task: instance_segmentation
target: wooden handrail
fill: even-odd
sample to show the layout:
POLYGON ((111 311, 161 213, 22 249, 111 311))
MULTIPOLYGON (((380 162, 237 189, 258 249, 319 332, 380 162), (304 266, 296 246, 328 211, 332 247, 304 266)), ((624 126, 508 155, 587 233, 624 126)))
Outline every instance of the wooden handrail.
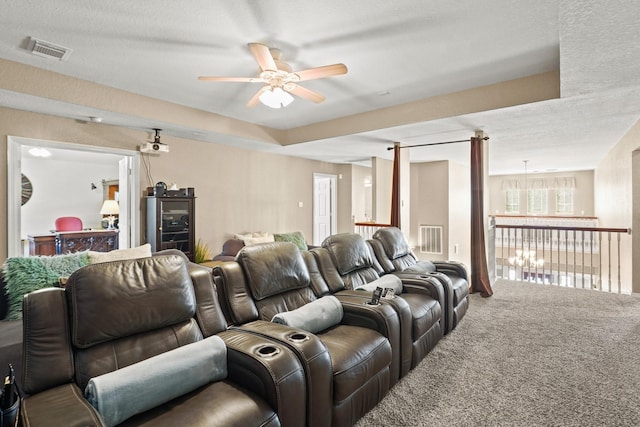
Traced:
POLYGON ((370 222, 355 222, 354 225, 356 226, 360 226, 379 227, 391 227, 391 224, 385 224, 370 222))
POLYGON ((597 220, 599 217, 589 216, 564 216, 542 215, 520 215, 498 214, 493 214, 488 217, 503 218, 516 218, 521 219, 519 218, 528 219, 567 219, 574 220, 578 219, 593 220, 597 220))
POLYGON ((553 226, 529 225, 518 225, 496 224, 494 228, 505 228, 528 229, 551 230, 581 231, 609 232, 624 233, 631 234, 631 228, 614 228, 592 227, 575 227, 553 226))

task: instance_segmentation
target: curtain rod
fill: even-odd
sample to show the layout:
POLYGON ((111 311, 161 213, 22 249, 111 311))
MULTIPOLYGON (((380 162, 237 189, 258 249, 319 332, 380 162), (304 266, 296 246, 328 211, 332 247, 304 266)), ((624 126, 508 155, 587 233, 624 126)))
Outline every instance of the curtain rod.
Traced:
MULTIPOLYGON (((464 139, 466 140, 461 140, 442 142, 431 143, 419 144, 403 146, 399 146, 399 148, 410 148, 426 146, 440 145, 457 143, 466 142, 470 142, 470 139, 464 139)), ((490 140, 488 136, 481 138, 486 141, 486 140, 490 140)), ((387 150, 392 150, 394 149, 393 145, 392 147, 387 147, 387 150)))

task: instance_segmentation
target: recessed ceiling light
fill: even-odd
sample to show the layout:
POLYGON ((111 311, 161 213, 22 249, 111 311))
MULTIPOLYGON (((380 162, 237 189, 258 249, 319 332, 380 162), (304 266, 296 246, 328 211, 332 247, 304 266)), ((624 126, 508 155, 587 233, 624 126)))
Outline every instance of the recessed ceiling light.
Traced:
POLYGON ((51 156, 51 152, 45 148, 39 147, 34 147, 28 150, 29 154, 35 157, 40 157, 45 158, 51 156))

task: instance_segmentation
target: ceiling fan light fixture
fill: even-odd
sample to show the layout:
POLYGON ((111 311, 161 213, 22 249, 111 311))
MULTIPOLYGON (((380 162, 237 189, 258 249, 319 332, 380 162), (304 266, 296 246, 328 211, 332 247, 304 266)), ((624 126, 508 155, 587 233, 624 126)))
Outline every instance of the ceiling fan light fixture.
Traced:
POLYGON ((259 97, 260 102, 267 106, 271 108, 282 108, 288 106, 294 99, 292 95, 285 91, 280 87, 269 87, 262 92, 259 97))

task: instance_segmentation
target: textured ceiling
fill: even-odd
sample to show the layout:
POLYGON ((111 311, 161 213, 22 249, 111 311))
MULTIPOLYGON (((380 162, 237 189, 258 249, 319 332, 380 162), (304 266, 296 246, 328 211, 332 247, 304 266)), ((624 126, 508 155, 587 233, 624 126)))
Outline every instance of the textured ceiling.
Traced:
MULTIPOLYGON (((611 2, 550 0, 531 2, 512 0, 473 1, 389 0, 248 0, 132 1, 60 0, 46 2, 31 0, 4 0, 0 17, 0 57, 5 59, 270 128, 293 132, 304 126, 332 126, 339 118, 348 131, 321 133, 310 141, 279 146, 169 121, 160 122, 104 107, 86 107, 40 96, 0 89, 0 105, 79 119, 100 115, 104 123, 143 129, 161 127, 164 133, 333 162, 365 162, 372 156, 392 158, 386 148, 394 141, 416 144, 469 138, 475 130, 483 130, 490 136, 490 170, 491 174, 521 172, 523 159, 529 160, 530 171, 592 169, 640 116, 640 32, 636 31, 640 8, 631 0, 611 2), (261 86, 254 83, 218 83, 197 81, 199 75, 232 76, 256 76, 258 68, 246 45, 257 41, 280 49, 294 71, 343 61, 350 68, 347 75, 306 82, 305 86, 327 96, 321 105, 298 98, 286 109, 246 108, 246 102, 261 86), (409 103, 551 71, 559 71, 559 97, 526 104, 476 110, 466 114, 456 113, 377 125, 375 112, 388 111, 391 118, 409 103), (54 61, 31 55, 26 49, 30 36, 71 48, 73 52, 67 61, 54 61), (366 126, 352 124, 370 117, 366 126)), ((411 149, 411 161, 450 160, 468 163, 468 146, 457 145, 411 149)))

